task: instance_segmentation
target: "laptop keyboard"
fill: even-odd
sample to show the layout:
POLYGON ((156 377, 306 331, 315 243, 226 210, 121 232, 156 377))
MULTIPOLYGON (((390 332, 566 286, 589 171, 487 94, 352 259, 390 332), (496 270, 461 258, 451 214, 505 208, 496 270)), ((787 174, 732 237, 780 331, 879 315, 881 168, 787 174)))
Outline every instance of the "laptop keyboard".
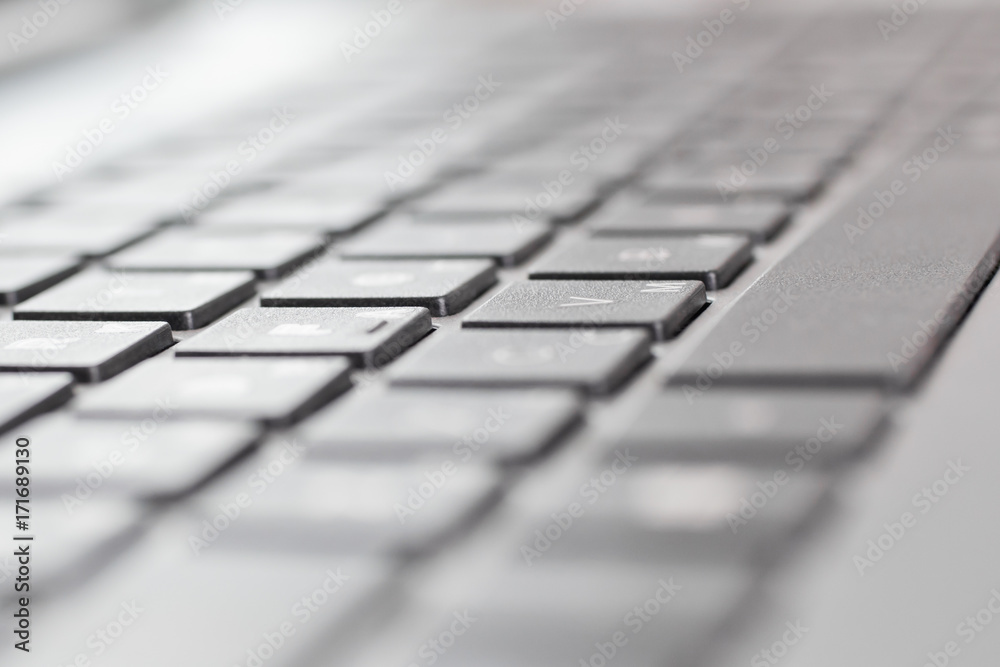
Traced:
POLYGON ((248 665, 699 665, 803 528, 815 525, 832 487, 888 430, 890 410, 928 369, 1000 262, 998 96, 990 69, 997 15, 941 14, 882 41, 872 16, 839 14, 816 20, 746 16, 710 49, 686 40, 703 26, 676 21, 591 21, 582 17, 539 40, 527 24, 498 24, 472 53, 448 45, 449 24, 417 45, 383 51, 338 78, 281 94, 167 135, 12 203, 0 215, 0 296, 12 315, 0 324, 0 452, 11 453, 14 434, 30 437, 37 453, 32 472, 39 597, 38 622, 60 640, 38 649, 54 664, 70 664, 100 620, 131 599, 149 616, 94 664, 128 667, 248 665), (843 180, 844 173, 893 135, 913 146, 868 185, 843 180), (816 226, 800 222, 840 188, 856 194, 816 226))

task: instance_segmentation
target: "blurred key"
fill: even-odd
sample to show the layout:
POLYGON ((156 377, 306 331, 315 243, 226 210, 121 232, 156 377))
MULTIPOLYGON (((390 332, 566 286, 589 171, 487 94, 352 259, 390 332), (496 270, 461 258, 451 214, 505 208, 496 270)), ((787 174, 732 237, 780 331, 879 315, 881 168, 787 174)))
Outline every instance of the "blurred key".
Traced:
POLYGON ((142 420, 101 420, 75 419, 64 412, 39 418, 24 427, 32 441, 32 493, 41 496, 65 496, 83 503, 93 494, 138 499, 176 498, 196 488, 242 453, 259 438, 258 429, 251 425, 205 420, 173 421, 171 408, 167 406, 153 416, 142 420))
POLYGON ((363 366, 383 366, 431 331, 431 319, 426 309, 411 307, 395 308, 251 308, 238 310, 199 334, 181 343, 176 350, 177 357, 232 356, 317 356, 344 355, 363 366))
POLYGON ((502 219, 493 221, 478 221, 461 224, 391 220, 363 233, 339 247, 341 256, 351 259, 491 259, 504 266, 519 264, 540 249, 551 238, 552 230, 545 224, 528 221, 517 224, 511 220, 502 219))
POLYGON ((483 391, 473 392, 426 388, 414 389, 394 388, 378 394, 364 393, 324 410, 305 422, 297 431, 303 442, 310 446, 310 456, 343 460, 397 461, 436 457, 462 464, 472 461, 495 461, 502 464, 524 463, 536 458, 579 420, 581 406, 579 398, 574 392, 553 390, 519 391, 483 391))
POLYGON ((329 234, 343 234, 353 231, 377 217, 383 212, 385 206, 373 199, 352 197, 343 192, 341 197, 326 195, 319 191, 312 195, 306 192, 290 192, 275 190, 260 196, 248 196, 225 202, 206 211, 196 218, 196 225, 210 229, 256 232, 286 230, 314 231, 329 234))
POLYGON ((752 258, 752 245, 745 236, 703 235, 677 238, 648 236, 624 239, 597 238, 575 243, 538 262, 529 274, 532 279, 579 280, 701 280, 709 290, 720 289, 729 284, 752 258))
POLYGON ((575 503, 573 527, 547 548, 539 537, 556 518, 545 516, 524 544, 539 553, 541 559, 621 560, 654 565, 675 562, 762 567, 787 550, 789 538, 819 509, 830 488, 828 476, 808 470, 796 471, 789 464, 776 470, 728 465, 659 464, 644 461, 640 453, 622 445, 608 453, 603 469, 595 469, 589 479, 584 478, 576 494, 567 501, 563 514, 575 503))
POLYGON ((556 171, 551 179, 542 178, 534 179, 525 178, 518 173, 495 172, 450 184, 416 201, 413 205, 416 210, 430 216, 445 218, 499 218, 520 214, 525 217, 527 212, 539 211, 543 219, 558 221, 567 221, 577 218, 595 205, 598 200, 598 188, 592 179, 575 175, 568 169, 562 172, 567 177, 560 181, 558 177, 560 172, 556 171), (550 204, 544 209, 534 202, 540 197, 550 204))
POLYGON ((764 466, 790 465, 794 469, 827 467, 854 456, 869 443, 885 423, 885 405, 881 394, 872 391, 820 390, 806 392, 783 390, 737 390, 714 388, 704 392, 672 390, 658 393, 621 440, 621 447, 627 447, 645 462, 674 461, 741 462, 764 466))
POLYGON ((585 328, 589 327, 612 328, 637 327, 648 329, 656 340, 660 340, 674 336, 706 305, 705 288, 701 282, 589 281, 526 281, 512 284, 463 319, 463 326, 469 328, 585 328))
POLYGON ((78 270, 80 265, 79 260, 68 257, 50 256, 22 256, 0 255, 0 305, 12 305, 33 296, 70 276, 78 270))
POLYGON ((665 205, 647 204, 592 223, 591 228, 598 236, 641 236, 715 234, 746 234, 756 243, 762 243, 774 237, 788 221, 791 213, 783 203, 761 201, 757 203, 746 203, 729 206, 701 205, 665 205))
MULTIPOLYGON (((462 637, 436 663, 445 667, 472 665, 517 665, 521 667, 547 667, 553 665, 686 665, 732 617, 752 589, 752 578, 745 569, 692 565, 665 564, 640 566, 620 562, 543 560, 529 566, 519 563, 488 579, 480 579, 480 590, 468 596, 463 607, 475 622, 466 622, 462 637)), ((442 615, 442 627, 449 627, 457 620, 450 611, 442 615)))
POLYGON ((91 258, 106 256, 153 234, 155 229, 133 225, 66 223, 27 220, 0 224, 0 253, 5 254, 19 254, 27 252, 44 252, 73 255, 78 257, 91 258))
POLYGON ((218 233, 193 229, 178 229, 165 232, 110 257, 106 263, 114 269, 144 271, 189 271, 242 270, 253 271, 259 279, 273 279, 283 276, 318 253, 323 247, 321 239, 314 234, 291 232, 218 233))
POLYGON ((308 414, 349 388, 351 363, 342 358, 299 360, 230 359, 196 359, 178 360, 167 358, 152 360, 84 395, 75 406, 78 413, 88 417, 148 418, 168 409, 178 418, 208 417, 258 421, 271 425, 286 424, 308 414))
MULTIPOLYGON (((223 536, 221 542, 233 548, 323 552, 348 555, 394 555, 421 552, 436 548, 479 515, 497 496, 499 490, 497 474, 487 467, 474 464, 462 465, 432 459, 426 461, 394 465, 331 463, 311 461, 306 465, 291 464, 268 488, 266 494, 255 495, 253 503, 223 536)), ((218 511, 218 501, 232 494, 224 485, 206 497, 202 505, 209 516, 218 511)), ((263 449, 256 460, 263 466, 281 454, 277 450, 263 449)), ((245 480, 240 480, 242 489, 246 489, 245 480)))
POLYGON ((493 263, 485 260, 367 261, 353 261, 323 260, 308 267, 299 274, 261 295, 261 306, 268 307, 332 306, 337 307, 388 307, 415 306, 427 308, 434 316, 446 316, 460 311, 496 282, 496 269, 493 263))
POLYGON ((100 382, 171 346, 173 341, 170 329, 166 324, 157 322, 106 323, 96 322, 0 321, 0 371, 69 371, 81 382, 100 382))
POLYGON ((6 431, 29 418, 55 408, 67 402, 73 395, 72 391, 73 377, 67 373, 50 374, 28 373, 0 373, 0 432, 6 431))
POLYGON ((60 320, 165 321, 174 329, 189 329, 200 328, 254 295, 253 274, 242 272, 163 273, 113 272, 92 269, 79 274, 14 308, 14 319, 29 320, 60 320))
POLYGON ((588 331, 483 331, 463 330, 435 337, 390 373, 396 385, 493 388, 510 387, 555 387, 574 388, 596 394, 611 393, 650 357, 650 339, 647 333, 638 330, 588 331))

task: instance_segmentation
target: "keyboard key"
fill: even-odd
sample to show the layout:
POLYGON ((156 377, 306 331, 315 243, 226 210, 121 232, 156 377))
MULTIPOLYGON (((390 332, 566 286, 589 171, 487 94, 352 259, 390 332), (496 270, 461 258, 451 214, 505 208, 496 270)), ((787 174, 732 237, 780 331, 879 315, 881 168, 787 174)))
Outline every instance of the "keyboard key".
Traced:
MULTIPOLYGON (((222 537, 222 544, 243 550, 258 548, 281 549, 361 556, 410 554, 439 548, 445 540, 467 525, 499 497, 499 475, 487 466, 457 464, 435 460, 394 465, 331 463, 310 460, 303 465, 300 458, 296 463, 286 464, 284 472, 241 516, 222 537)), ((207 515, 217 513, 219 500, 232 496, 233 490, 223 486, 203 500, 207 515)), ((263 465, 281 455, 281 446, 262 450, 257 460, 263 465)), ((237 488, 246 489, 245 477, 237 488)))
POLYGON ((493 388, 504 387, 564 387, 581 389, 595 394, 609 394, 650 357, 650 340, 647 333, 637 330, 593 331, 484 331, 464 330, 435 337, 421 350, 394 370, 391 375, 396 385, 493 388))
MULTIPOLYGON (((732 384, 852 385, 898 387, 912 385, 950 334, 997 266, 1000 194, 989 176, 998 160, 971 158, 950 152, 922 176, 919 185, 895 196, 894 205, 875 220, 865 210, 873 205, 869 189, 827 222, 745 292, 679 371, 674 384, 696 386, 732 384)), ((894 168, 877 183, 890 184, 900 174, 894 168)))
POLYGON ((84 258, 94 258, 106 256, 153 234, 156 228, 132 225, 101 224, 97 222, 56 222, 21 220, 0 225, 0 253, 6 255, 30 252, 44 252, 64 255, 68 254, 84 258))
POLYGON ((204 417, 259 421, 271 425, 287 424, 310 413, 350 387, 350 363, 342 358, 299 360, 229 359, 200 359, 178 360, 165 358, 152 360, 82 396, 76 407, 78 413, 87 417, 153 418, 167 408, 178 418, 204 417))
POLYGON ((704 235, 700 236, 671 238, 659 237, 640 237, 625 239, 597 238, 577 243, 540 261, 530 273, 531 279, 582 280, 701 280, 709 290, 719 289, 729 284, 752 258, 752 245, 745 236, 704 235))
POLYGON ((196 218, 197 226, 212 229, 254 232, 288 230, 312 231, 333 235, 345 234, 356 230, 382 214, 386 206, 372 199, 351 197, 343 193, 336 193, 332 196, 321 191, 312 193, 281 190, 272 190, 260 196, 241 197, 211 208, 196 218))
POLYGON ((547 555, 530 566, 517 562, 482 582, 459 606, 449 605, 441 611, 440 628, 455 622, 454 608, 470 609, 476 620, 436 663, 441 667, 461 667, 469 665, 517 665, 521 667, 544 667, 554 665, 691 665, 691 657, 717 639, 719 630, 734 617, 753 589, 752 572, 742 568, 670 563, 654 566, 591 560, 545 560, 547 555))
POLYGON ((77 271, 80 265, 80 261, 69 257, 49 256, 10 256, 0 255, 0 305, 12 305, 35 295, 65 279, 77 271))
POLYGON ((787 466, 791 472, 804 468, 818 469, 839 463, 856 455, 870 443, 885 423, 885 404, 880 394, 871 391, 821 390, 807 392, 786 390, 738 390, 718 388, 702 393, 672 390, 656 395, 622 439, 620 447, 630 449, 643 463, 667 461, 741 462, 763 466, 787 466))
POLYGON ((721 204, 730 204, 740 196, 774 198, 789 202, 803 201, 815 195, 832 172, 831 164, 820 156, 804 154, 771 155, 767 162, 755 172, 741 168, 747 163, 757 165, 743 153, 735 152, 731 154, 722 154, 703 163, 691 163, 682 166, 672 163, 646 177, 642 185, 653 199, 673 203, 699 201, 721 204))
POLYGON ((504 266, 517 265, 540 249, 551 238, 552 230, 545 224, 529 221, 516 224, 512 220, 478 221, 456 224, 452 222, 439 223, 392 220, 363 233, 339 247, 341 256, 351 259, 491 259, 504 266))
POLYGON ((0 433, 5 431, 34 416, 53 409, 67 402, 73 395, 72 389, 73 379, 69 373, 49 374, 27 373, 0 373, 0 433))
MULTIPOLYGON (((656 464, 644 461, 639 453, 622 446, 609 453, 603 471, 596 471, 572 499, 586 509, 584 515, 574 520, 573 525, 540 559, 601 561, 618 560, 650 564, 681 563, 765 567, 772 559, 787 553, 788 539, 818 511, 830 488, 828 476, 805 470, 794 474, 791 468, 777 470, 725 465, 656 464), (601 473, 614 484, 601 482, 601 473)), ((553 520, 545 516, 541 530, 553 520)))
POLYGON ((242 270, 253 271, 259 279, 275 279, 288 273, 322 250, 322 241, 315 234, 290 232, 217 233, 187 229, 178 229, 165 232, 110 257, 106 263, 114 269, 142 271, 191 271, 242 270))
POLYGON ((352 261, 324 260, 314 264, 261 296, 261 305, 265 307, 291 307, 320 306, 345 307, 396 307, 413 306, 426 308, 435 316, 447 316, 460 311, 496 282, 496 269, 493 263, 485 260, 373 261, 352 261))
POLYGON ((510 285, 464 319, 463 326, 468 328, 533 327, 578 328, 598 327, 605 328, 643 327, 649 330, 655 339, 660 340, 674 336, 706 305, 705 288, 701 282, 587 281, 525 281, 510 285))
POLYGON ((598 187, 591 177, 584 180, 578 174, 574 180, 562 183, 556 178, 529 179, 518 173, 492 172, 483 175, 449 184, 416 201, 412 206, 416 211, 434 218, 507 218, 513 215, 525 215, 525 211, 539 210, 543 219, 559 222, 572 220, 582 215, 597 204, 599 193, 598 187), (543 209, 534 202, 540 197, 550 204, 543 209), (551 193, 544 188, 548 183, 551 193))
POLYGON ((197 356, 312 356, 345 355, 361 366, 379 367, 386 364, 430 332, 432 327, 430 315, 425 309, 412 307, 394 308, 251 308, 238 310, 199 334, 181 343, 176 350, 176 357, 197 356))
POLYGON ((135 499, 155 499, 176 498, 193 490, 242 453, 259 438, 258 430, 254 426, 217 421, 170 421, 171 413, 166 409, 155 418, 138 425, 135 421, 77 419, 62 413, 40 418, 25 426, 33 445, 32 493, 54 497, 66 494, 82 503, 93 493, 121 495, 135 499))
POLYGON ((396 461, 438 457, 462 465, 474 460, 494 461, 503 464, 521 464, 536 458, 579 421, 581 406, 579 398, 574 392, 553 390, 468 392, 452 390, 395 388, 375 395, 365 392, 328 408, 306 421, 296 433, 310 448, 310 456, 344 460, 396 461))
POLYGON ((170 327, 158 322, 80 322, 0 321, 0 371, 68 371, 80 382, 100 382, 173 345, 170 327))
POLYGON ((762 201, 755 203, 745 203, 731 206, 699 205, 644 205, 592 223, 590 227, 598 236, 639 236, 717 234, 746 234, 756 243, 762 243, 774 237, 789 220, 790 212, 786 206, 780 203, 762 201))
POLYGON ((255 295, 253 274, 241 272, 167 273, 113 272, 91 269, 71 278, 14 308, 14 320, 58 320, 165 321, 175 330, 195 329, 203 326, 255 295))

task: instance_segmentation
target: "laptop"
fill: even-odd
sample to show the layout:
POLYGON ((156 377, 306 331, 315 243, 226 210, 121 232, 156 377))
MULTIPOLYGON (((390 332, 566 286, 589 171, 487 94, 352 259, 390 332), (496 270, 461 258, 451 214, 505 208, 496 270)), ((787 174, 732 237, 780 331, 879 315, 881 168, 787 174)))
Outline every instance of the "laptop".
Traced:
POLYGON ((0 191, 0 474, 6 515, 0 570, 4 665, 135 667, 488 667, 994 665, 1000 652, 1000 542, 997 538, 1000 293, 993 279, 1000 257, 1000 13, 989 3, 600 2, 177 2, 85 4, 0 2, 9 51, 0 65, 4 159, 0 191))

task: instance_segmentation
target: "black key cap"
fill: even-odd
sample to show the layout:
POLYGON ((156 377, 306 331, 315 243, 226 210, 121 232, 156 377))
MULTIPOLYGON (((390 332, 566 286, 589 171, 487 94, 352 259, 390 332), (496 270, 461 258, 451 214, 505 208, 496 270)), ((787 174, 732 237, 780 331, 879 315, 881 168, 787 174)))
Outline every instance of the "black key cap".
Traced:
POLYGON ((196 218, 196 224, 211 229, 241 231, 267 231, 290 230, 312 231, 335 235, 353 231, 379 216, 384 211, 385 205, 372 199, 341 196, 323 196, 322 191, 314 194, 274 190, 259 196, 250 196, 228 201, 203 213, 196 218))
POLYGON ((208 417, 259 421, 271 425, 286 424, 308 414, 349 388, 351 364, 342 358, 299 360, 229 359, 152 360, 81 397, 76 407, 79 414, 89 417, 153 418, 166 408, 177 418, 208 417))
POLYGON ((998 257, 1000 194, 990 174, 1000 165, 996 159, 978 159, 950 153, 926 172, 916 186, 897 180, 904 192, 894 195, 887 189, 901 174, 894 169, 877 182, 880 197, 896 199, 888 211, 866 192, 836 215, 767 274, 751 286, 683 366, 675 383, 702 387, 717 384, 842 384, 897 387, 909 385, 916 379, 957 324, 995 268, 998 257), (885 212, 875 220, 866 210, 878 205, 885 212))
POLYGON ((590 227, 598 236, 640 236, 714 234, 746 234, 756 243, 762 243, 774 237, 790 218, 790 210, 782 203, 761 201, 757 203, 745 203, 731 206, 701 205, 664 205, 648 204, 592 223, 590 227))
POLYGON ((737 390, 717 388, 703 393, 694 388, 685 392, 670 390, 656 396, 623 437, 620 446, 633 452, 642 462, 675 461, 723 462, 736 461, 764 466, 785 466, 791 474, 807 467, 817 469, 838 463, 855 455, 871 442, 884 423, 885 406, 880 394, 868 391, 821 390, 808 392, 785 390, 737 390))
POLYGON ((594 281, 526 281, 512 284, 462 320, 464 327, 505 327, 608 328, 639 327, 648 328, 655 339, 660 340, 674 336, 706 305, 705 288, 701 282, 594 281))
POLYGON ((100 382, 173 345, 170 327, 159 322, 144 322, 9 321, 0 323, 0 371, 68 371, 80 382, 100 382))
POLYGON ((324 245, 315 234, 292 232, 215 233, 197 230, 181 229, 165 232, 110 257, 106 263, 114 269, 146 271, 191 271, 244 270, 253 271, 259 279, 275 279, 286 274, 319 252, 324 245))
MULTIPOLYGON (((389 465, 329 463, 312 460, 284 472, 263 494, 254 497, 254 502, 224 534, 220 543, 243 550, 250 548, 286 549, 298 552, 319 551, 335 554, 364 556, 419 552, 441 547, 442 542, 467 524, 498 497, 498 475, 491 467, 475 464, 463 465, 432 459, 418 463, 389 465)), ((215 515, 221 500, 234 490, 222 487, 205 501, 206 515, 215 515)), ((262 466, 279 459, 280 449, 270 452, 265 448, 258 458, 262 466)), ((244 477, 236 491, 246 492, 247 485, 244 477)))
POLYGON ((596 394, 609 394, 650 357, 650 340, 646 331, 624 330, 596 332, 564 331, 482 331, 464 330, 431 339, 426 347, 391 373, 397 385, 469 387, 565 387, 576 388, 596 394))
POLYGON ((33 446, 32 492, 42 495, 68 495, 81 503, 86 502, 92 493, 121 495, 137 499, 161 499, 178 497, 194 489, 237 457, 259 438, 258 429, 251 425, 209 420, 172 421, 168 406, 155 418, 144 424, 133 421, 75 419, 69 415, 59 414, 40 418, 27 426, 33 446))
POLYGON ((27 252, 45 252, 71 255, 88 258, 103 257, 151 235, 155 232, 155 228, 132 225, 122 225, 76 222, 62 223, 24 220, 0 225, 0 251, 4 254, 19 254, 27 252))
POLYGON ((67 402, 72 396, 73 377, 69 374, 11 373, 0 373, 0 432, 5 431, 31 417, 55 408, 67 402))
POLYGON ((640 237, 625 239, 597 238, 577 243, 539 262, 530 273, 531 279, 584 280, 701 280, 709 290, 719 289, 729 284, 752 258, 752 243, 744 236, 704 235, 691 237, 640 237))
POLYGON ((254 282, 252 274, 243 272, 175 273, 109 272, 93 269, 80 274, 15 307, 14 320, 63 320, 164 321, 176 330, 200 328, 254 295, 254 282))
POLYGON ((358 365, 383 366, 430 332, 432 325, 429 313, 423 308, 401 307, 397 308, 251 308, 238 310, 199 334, 181 343, 176 350, 176 356, 318 356, 341 355, 349 357, 358 365))
POLYGON ((331 260, 318 262, 261 296, 261 305, 266 307, 279 306, 297 307, 312 306, 393 307, 414 306, 427 308, 434 316, 446 316, 460 311, 496 282, 496 267, 488 260, 370 261, 343 261, 331 260))
POLYGON ((537 457, 579 420, 581 405, 575 392, 553 390, 472 392, 451 390, 395 388, 375 395, 369 392, 350 398, 323 411, 305 422, 296 433, 310 448, 310 456, 346 460, 398 461, 423 458, 449 460, 460 466, 474 460, 514 464, 527 462, 537 457))
POLYGON ((491 259, 505 266, 518 264, 533 254, 547 242, 552 234, 552 229, 545 224, 527 221, 516 224, 512 220, 478 221, 460 224, 450 223, 415 222, 403 220, 393 220, 373 228, 339 247, 342 257, 353 259, 491 259))
POLYGON ((78 270, 80 265, 79 260, 67 257, 49 256, 10 256, 0 255, 0 304, 11 305, 27 299, 70 276, 78 270))

